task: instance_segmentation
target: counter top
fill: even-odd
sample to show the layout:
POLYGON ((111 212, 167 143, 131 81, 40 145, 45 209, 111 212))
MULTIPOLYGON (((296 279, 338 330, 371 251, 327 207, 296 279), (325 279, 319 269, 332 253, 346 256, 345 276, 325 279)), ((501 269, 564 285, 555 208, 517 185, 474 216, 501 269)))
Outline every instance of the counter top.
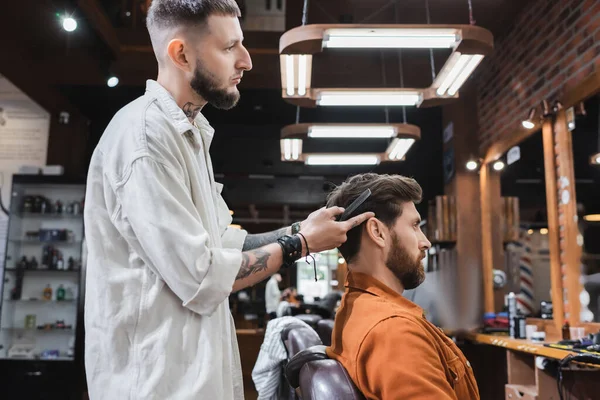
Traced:
POLYGON ((472 332, 465 333, 466 338, 477 343, 486 344, 506 348, 512 350, 519 351, 536 355, 560 360, 570 354, 577 354, 577 353, 565 350, 547 347, 543 343, 522 339, 515 339, 507 336, 484 334, 472 332))
MULTIPOLYGON (((463 337, 474 342, 482 344, 486 344, 526 353, 538 356, 560 360, 569 355, 574 354, 580 354, 580 353, 554 348, 544 346, 544 343, 535 342, 523 339, 516 339, 505 336, 484 334, 473 332, 466 332, 463 337)), ((577 363, 578 364, 600 369, 600 365, 577 363)))

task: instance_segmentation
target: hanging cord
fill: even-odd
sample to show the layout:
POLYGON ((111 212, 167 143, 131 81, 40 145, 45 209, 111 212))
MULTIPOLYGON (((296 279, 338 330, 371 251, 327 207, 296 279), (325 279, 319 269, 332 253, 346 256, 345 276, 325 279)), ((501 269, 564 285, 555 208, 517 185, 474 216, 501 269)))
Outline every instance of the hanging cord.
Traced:
MULTIPOLYGON (((400 82, 400 88, 404 88, 403 66, 402 59, 402 51, 400 48, 398 51, 399 68, 400 82)), ((395 18, 396 24, 399 24, 399 9, 398 5, 399 1, 396 1, 395 6, 395 18)), ((406 125, 407 121, 406 110, 406 106, 402 106, 403 121, 406 125)))
MULTIPOLYGON (((304 0, 303 6, 302 19, 301 25, 303 26, 306 25, 307 21, 308 9, 308 0, 304 0)), ((300 106, 298 105, 296 109, 296 124, 299 124, 300 118, 300 106)))
MULTIPOLYGON (((429 49, 430 57, 431 71, 432 77, 432 81, 435 80, 436 75, 435 70, 435 64, 433 54, 433 49, 429 49)), ((429 5, 429 1, 425 0, 426 10, 426 16, 427 24, 431 24, 430 19, 429 5)))
POLYGON ((313 263, 315 278, 315 282, 319 281, 318 280, 317 274, 316 259, 310 253, 309 247, 306 239, 304 235, 300 232, 298 232, 298 235, 300 235, 304 241, 307 253, 306 254, 306 260, 305 258, 306 263, 310 265, 309 257, 311 260, 312 258, 313 263))
POLYGON ((469 12, 469 19, 470 25, 475 25, 476 22, 473 17, 473 13, 472 0, 468 0, 469 12))
MULTIPOLYGON (((399 61, 399 65, 400 83, 401 88, 404 88, 403 66, 402 57, 402 52, 400 49, 398 52, 399 61)), ((406 125, 407 121, 406 110, 406 106, 402 106, 403 121, 406 125)))
MULTIPOLYGON (((385 60, 383 50, 380 50, 381 65, 382 75, 383 86, 387 88, 387 80, 385 66, 385 60)), ((385 120, 386 124, 389 124, 389 109, 386 105, 384 109, 385 115, 385 120)))

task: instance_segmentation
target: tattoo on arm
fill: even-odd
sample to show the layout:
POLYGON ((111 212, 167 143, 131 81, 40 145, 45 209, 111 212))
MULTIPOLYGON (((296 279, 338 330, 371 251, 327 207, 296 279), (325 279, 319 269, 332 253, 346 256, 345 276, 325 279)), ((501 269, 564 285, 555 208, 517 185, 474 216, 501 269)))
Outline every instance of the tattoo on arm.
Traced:
POLYGON ((242 251, 246 251, 256 249, 264 246, 268 244, 275 243, 279 237, 281 237, 288 233, 288 227, 274 231, 260 234, 255 234, 247 235, 243 246, 242 251))
POLYGON ((246 278, 253 274, 261 272, 266 270, 268 261, 271 255, 270 253, 262 249, 258 249, 249 253, 243 253, 242 256, 243 258, 241 267, 236 279, 237 280, 246 278), (251 253, 252 257, 249 255, 251 253))
POLYGON ((195 118, 202 108, 202 106, 198 106, 191 103, 192 102, 187 102, 182 108, 182 109, 189 120, 194 120, 195 118))

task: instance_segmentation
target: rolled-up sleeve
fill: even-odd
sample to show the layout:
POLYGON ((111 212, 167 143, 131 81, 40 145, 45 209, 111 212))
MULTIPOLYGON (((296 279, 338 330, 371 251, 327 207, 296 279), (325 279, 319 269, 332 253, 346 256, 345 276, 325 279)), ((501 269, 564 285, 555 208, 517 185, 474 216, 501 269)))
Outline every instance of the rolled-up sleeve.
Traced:
MULTIPOLYGON (((152 271, 163 280, 170 289, 181 299, 183 306, 201 315, 210 315, 230 294, 242 262, 241 246, 223 248, 215 246, 201 220, 187 187, 183 182, 182 176, 175 169, 148 156, 143 156, 134 161, 129 172, 123 180, 115 184, 114 189, 118 203, 113 216, 115 223, 132 248, 152 271)), ((236 241, 236 235, 232 235, 232 241, 236 241)))
POLYGON ((247 231, 231 227, 228 227, 222 236, 222 243, 224 248, 228 248, 242 250, 245 240, 247 236, 247 231))

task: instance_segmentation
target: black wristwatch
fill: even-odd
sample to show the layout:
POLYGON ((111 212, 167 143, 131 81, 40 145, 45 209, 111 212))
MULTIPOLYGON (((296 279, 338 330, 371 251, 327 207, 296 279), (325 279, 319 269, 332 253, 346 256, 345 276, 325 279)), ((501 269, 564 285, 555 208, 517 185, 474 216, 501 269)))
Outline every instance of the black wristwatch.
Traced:
POLYGON ((291 226, 291 233, 292 235, 296 235, 299 231, 300 233, 301 223, 302 222, 294 222, 291 226))

